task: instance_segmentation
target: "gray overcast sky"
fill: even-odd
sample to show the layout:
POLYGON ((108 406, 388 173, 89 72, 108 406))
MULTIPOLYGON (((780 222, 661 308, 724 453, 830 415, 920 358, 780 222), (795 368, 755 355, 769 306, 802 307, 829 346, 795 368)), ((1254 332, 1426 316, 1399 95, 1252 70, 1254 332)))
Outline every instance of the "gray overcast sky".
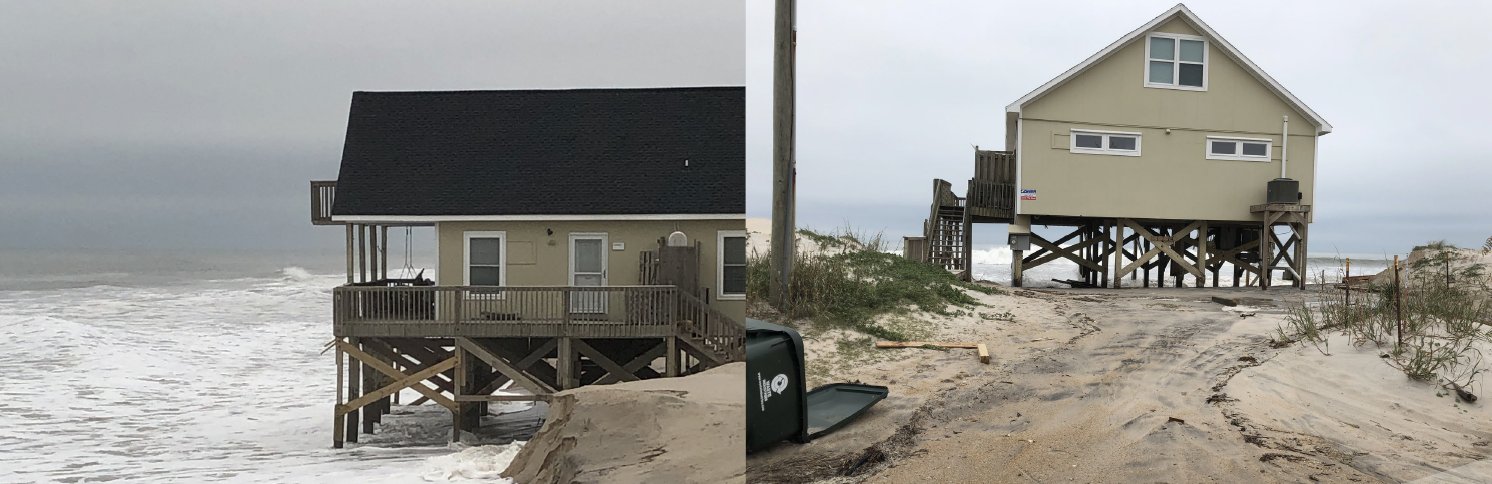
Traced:
MULTIPOLYGON (((972 175, 972 145, 1003 148, 1003 107, 1174 5, 1174 1, 1100 2, 1047 2, 800 0, 798 8, 798 148, 800 225, 829 228, 847 225, 897 236, 918 233, 930 199, 931 179, 966 180, 972 175)), ((1193 1, 1186 4, 1213 28, 1335 126, 1335 132, 1321 139, 1316 222, 1311 229, 1313 253, 1379 254, 1403 251, 1414 243, 1442 237, 1464 246, 1479 246, 1492 232, 1492 96, 1485 81, 1492 72, 1492 31, 1485 24, 1492 2, 1233 2, 1193 1)), ((770 215, 771 81, 772 5, 764 1, 747 5, 748 153, 748 209, 753 216, 770 215)), ((977 242, 1004 242, 1004 225, 976 226, 977 242)))
POLYGON ((0 247, 339 248, 341 231, 309 226, 308 180, 336 177, 352 90, 405 90, 742 85, 745 77, 743 5, 739 2, 690 0, 633 2, 593 1, 412 2, 324 1, 247 2, 149 1, 113 2, 0 1, 0 231, 0 247))

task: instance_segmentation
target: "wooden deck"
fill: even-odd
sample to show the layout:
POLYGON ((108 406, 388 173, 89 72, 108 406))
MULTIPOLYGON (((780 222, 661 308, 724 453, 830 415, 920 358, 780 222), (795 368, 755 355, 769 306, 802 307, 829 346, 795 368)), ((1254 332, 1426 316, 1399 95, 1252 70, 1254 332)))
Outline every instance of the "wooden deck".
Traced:
POLYGON ((339 380, 333 446, 357 441, 359 433, 371 433, 382 415, 389 413, 400 390, 411 388, 423 396, 412 404, 432 401, 453 412, 453 440, 478 425, 489 401, 546 400, 555 392, 580 386, 689 374, 744 358, 744 325, 676 286, 532 287, 502 286, 385 286, 347 285, 333 289, 333 324, 339 380), (497 390, 509 383, 528 391, 529 395, 498 394, 497 390))

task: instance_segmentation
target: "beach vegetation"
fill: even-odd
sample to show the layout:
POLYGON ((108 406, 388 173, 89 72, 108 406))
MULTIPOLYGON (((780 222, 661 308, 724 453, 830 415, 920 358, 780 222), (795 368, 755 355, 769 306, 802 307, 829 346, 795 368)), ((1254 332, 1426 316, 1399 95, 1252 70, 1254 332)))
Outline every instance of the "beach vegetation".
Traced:
POLYGON ((1277 330, 1276 341, 1314 345, 1325 354, 1329 335, 1342 334, 1356 347, 1372 346, 1383 351, 1384 361, 1414 380, 1436 382, 1455 389, 1471 388, 1485 371, 1483 349, 1492 344, 1492 294, 1485 268, 1465 251, 1441 241, 1417 247, 1420 257, 1402 267, 1397 283, 1393 277, 1381 278, 1366 286, 1354 286, 1350 293, 1330 284, 1319 284, 1320 294, 1289 308, 1285 321, 1277 330))
MULTIPOLYGON (((842 327, 887 340, 905 341, 910 338, 912 331, 899 325, 877 323, 878 316, 916 310, 948 317, 961 307, 974 307, 980 304, 969 292, 993 293, 995 288, 962 281, 942 267, 914 261, 886 251, 888 245, 881 233, 865 234, 846 228, 832 234, 824 234, 805 229, 799 231, 801 238, 814 241, 821 247, 836 247, 844 250, 799 254, 793 260, 792 277, 785 303, 782 308, 769 309, 763 304, 753 304, 753 312, 772 311, 773 315, 787 320, 808 319, 818 324, 842 327)), ((768 301, 774 269, 769 248, 765 253, 749 254, 747 269, 747 298, 752 301, 768 301)))

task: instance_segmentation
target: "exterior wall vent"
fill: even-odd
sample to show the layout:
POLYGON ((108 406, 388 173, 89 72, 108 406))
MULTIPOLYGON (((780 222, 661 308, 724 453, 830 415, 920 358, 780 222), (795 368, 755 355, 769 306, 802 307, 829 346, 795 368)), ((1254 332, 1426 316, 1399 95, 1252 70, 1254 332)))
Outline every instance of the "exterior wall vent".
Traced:
POLYGON ((668 235, 667 240, 667 245, 671 247, 685 247, 689 245, 688 239, 687 235, 679 231, 675 231, 668 235))

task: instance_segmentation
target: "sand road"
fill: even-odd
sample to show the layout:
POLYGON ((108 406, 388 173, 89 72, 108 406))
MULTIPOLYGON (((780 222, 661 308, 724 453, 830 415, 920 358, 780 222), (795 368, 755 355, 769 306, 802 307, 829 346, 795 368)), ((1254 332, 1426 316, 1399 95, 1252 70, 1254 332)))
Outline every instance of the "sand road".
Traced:
POLYGON ((1217 289, 1025 290, 984 298, 989 307, 976 309, 971 315, 934 320, 938 336, 989 341, 998 361, 982 366, 963 353, 905 349, 889 359, 849 365, 835 364, 831 351, 809 351, 820 363, 841 368, 822 378, 889 384, 895 397, 843 431, 807 445, 784 444, 749 457, 747 474, 753 482, 922 482, 940 480, 951 482, 1365 482, 1413 480, 1477 463, 1491 455, 1492 417, 1485 405, 1466 406, 1409 382, 1376 359, 1372 348, 1357 350, 1344 343, 1330 357, 1311 347, 1273 348, 1270 336, 1283 318, 1282 304, 1307 296, 1298 290, 1217 289), (1209 301, 1213 295, 1254 298, 1251 318, 1209 301), (858 465, 855 476, 840 475, 858 465))

